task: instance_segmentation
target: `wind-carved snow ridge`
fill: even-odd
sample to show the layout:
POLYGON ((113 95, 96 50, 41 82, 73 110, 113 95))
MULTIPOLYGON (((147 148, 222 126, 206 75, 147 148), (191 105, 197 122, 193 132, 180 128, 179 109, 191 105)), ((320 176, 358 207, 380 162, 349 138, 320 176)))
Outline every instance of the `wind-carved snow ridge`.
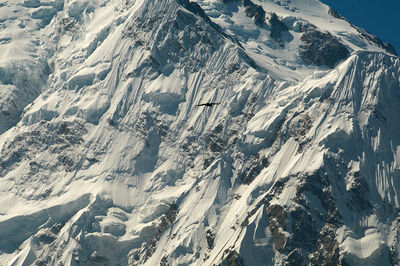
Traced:
POLYGON ((397 265, 400 259, 398 234, 400 137, 397 117, 400 112, 400 63, 398 58, 387 53, 381 45, 372 41, 320 2, 313 0, 269 1, 169 0, 155 1, 37 1, 10 1, 0 4, 2 14, 0 44, 8 53, 0 63, 0 264, 13 265, 252 265, 362 265, 397 265), (203 103, 217 103, 210 107, 197 105, 203 103))

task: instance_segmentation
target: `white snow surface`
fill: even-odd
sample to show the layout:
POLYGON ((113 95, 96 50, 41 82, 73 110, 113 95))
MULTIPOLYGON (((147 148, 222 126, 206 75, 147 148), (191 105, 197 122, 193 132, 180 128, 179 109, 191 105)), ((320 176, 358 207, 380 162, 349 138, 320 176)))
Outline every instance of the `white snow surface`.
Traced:
POLYGON ((327 6, 316 0, 252 0, 266 11, 266 23, 257 26, 240 1, 198 0, 194 2, 183 0, 9 0, 0 3, 0 265, 231 265, 283 265, 303 262, 314 265, 345 263, 352 265, 392 265, 400 262, 399 215, 400 197, 400 60, 363 35, 345 20, 331 15, 327 6), (349 56, 332 67, 305 64, 300 55, 302 25, 314 25, 320 32, 328 32, 348 49, 349 56), (271 36, 272 25, 268 21, 274 12, 287 29, 280 41, 271 36), (211 107, 196 105, 209 102, 220 103, 211 107))

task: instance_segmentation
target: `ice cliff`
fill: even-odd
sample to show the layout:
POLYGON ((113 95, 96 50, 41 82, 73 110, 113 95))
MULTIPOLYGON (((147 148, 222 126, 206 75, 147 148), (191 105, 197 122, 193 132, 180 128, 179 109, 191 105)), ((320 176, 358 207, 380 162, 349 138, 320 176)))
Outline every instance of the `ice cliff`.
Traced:
POLYGON ((327 6, 316 0, 199 0, 195 1, 181 0, 9 0, 0 3, 0 265, 398 265, 400 261, 400 123, 400 62, 391 46, 351 24, 327 6), (221 103, 212 107, 195 105, 209 102, 221 103))

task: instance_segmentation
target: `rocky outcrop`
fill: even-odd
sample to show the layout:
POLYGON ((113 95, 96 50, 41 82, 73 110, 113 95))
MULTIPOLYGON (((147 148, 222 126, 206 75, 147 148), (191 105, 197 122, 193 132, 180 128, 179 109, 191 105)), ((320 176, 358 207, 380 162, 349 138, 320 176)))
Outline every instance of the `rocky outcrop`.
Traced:
POLYGON ((394 47, 390 43, 384 42, 381 39, 374 35, 357 26, 354 25, 344 17, 337 11, 331 7, 329 7, 328 14, 332 15, 333 17, 347 21, 351 26, 357 29, 357 30, 365 39, 373 44, 377 45, 383 49, 387 52, 393 55, 398 55, 394 47))
POLYGON ((331 7, 329 7, 328 14, 332 15, 334 17, 339 19, 343 19, 346 20, 339 12, 331 7))
POLYGON ((319 239, 317 243, 317 249, 315 253, 311 255, 311 259, 310 261, 312 265, 338 265, 340 261, 339 244, 335 237, 336 227, 330 224, 326 224, 320 233, 319 239))
POLYGON ((229 250, 229 249, 224 251, 224 257, 222 261, 219 265, 220 266, 242 266, 244 265, 241 259, 239 254, 234 250, 229 250))
MULTIPOLYGON (((265 17, 266 13, 262 6, 254 4, 251 0, 242 0, 242 5, 245 9, 245 13, 247 17, 253 18, 256 25, 260 27, 264 25, 265 21, 265 17)), ((228 4, 240 1, 238 0, 221 0, 222 3, 227 4, 228 4)))
POLYGON ((310 28, 304 32, 301 37, 302 44, 300 46, 300 55, 303 60, 306 64, 313 64, 319 66, 323 66, 334 67, 337 62, 346 58, 347 58, 350 54, 346 47, 341 43, 333 36, 327 32, 321 32, 315 29, 310 29, 310 28))
POLYGON ((283 232, 285 230, 286 230, 287 215, 283 207, 279 205, 272 205, 267 208, 267 213, 270 218, 269 230, 272 232, 274 248, 279 251, 283 252, 287 242, 287 238, 283 232))
POLYGON ((272 13, 272 14, 269 19, 269 23, 271 27, 271 37, 272 37, 277 40, 281 40, 282 34, 283 32, 287 32, 288 31, 288 27, 284 24, 281 21, 275 13, 272 13))
POLYGON ((245 9, 246 16, 253 18, 256 25, 261 26, 265 23, 265 15, 266 13, 262 7, 253 3, 252 1, 248 0, 243 0, 242 2, 243 6, 245 9))
POLYGON ((379 38, 378 37, 359 28, 358 29, 363 37, 370 42, 377 45, 383 49, 387 52, 393 55, 398 55, 395 49, 390 43, 384 42, 379 38))

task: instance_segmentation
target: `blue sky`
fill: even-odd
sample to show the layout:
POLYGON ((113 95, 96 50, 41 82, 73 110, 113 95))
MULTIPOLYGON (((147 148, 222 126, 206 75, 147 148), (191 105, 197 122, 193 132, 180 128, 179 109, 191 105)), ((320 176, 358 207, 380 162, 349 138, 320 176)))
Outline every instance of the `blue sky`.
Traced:
POLYGON ((400 0, 320 0, 332 7, 345 17, 352 23, 363 28, 367 31, 379 37, 382 41, 391 43, 395 48, 398 54, 400 55, 400 0))

